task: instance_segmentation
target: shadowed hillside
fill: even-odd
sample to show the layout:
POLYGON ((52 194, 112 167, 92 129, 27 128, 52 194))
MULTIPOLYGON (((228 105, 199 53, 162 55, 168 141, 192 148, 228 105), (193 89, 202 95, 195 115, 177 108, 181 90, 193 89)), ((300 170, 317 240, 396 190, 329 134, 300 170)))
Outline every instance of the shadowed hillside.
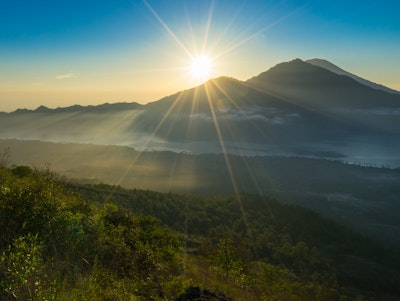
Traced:
POLYGON ((326 69, 330 71, 341 75, 345 75, 354 79, 362 84, 378 90, 382 90, 389 93, 395 94, 399 94, 400 92, 386 87, 382 85, 374 83, 344 70, 326 60, 320 59, 314 58, 316 59, 311 59, 306 61, 306 62, 326 69))
POLYGON ((267 197, 236 195, 205 197, 154 192, 147 190, 126 190, 121 187, 105 185, 80 185, 61 181, 50 170, 41 171, 24 166, 5 167, 3 160, 0 170, 0 299, 5 300, 117 300, 179 300, 185 291, 187 297, 203 297, 208 299, 245 301, 252 300, 291 300, 295 301, 314 300, 369 300, 390 301, 398 299, 400 265, 398 254, 382 247, 343 226, 300 207, 283 205, 267 197))
POLYGON ((371 88, 358 82, 350 77, 334 73, 324 68, 297 59, 290 62, 281 63, 245 82, 251 86, 259 89, 268 93, 273 93, 277 95, 291 99, 295 99, 301 105, 312 108, 335 108, 364 109, 380 107, 397 108, 399 107, 400 96, 371 88))
POLYGON ((400 209, 398 199, 400 192, 400 170, 357 166, 334 161, 285 157, 251 156, 245 157, 230 155, 226 157, 216 154, 193 155, 182 153, 166 152, 140 152, 127 147, 45 143, 36 141, 0 141, 0 149, 10 148, 10 162, 20 164, 40 167, 47 163, 53 169, 62 175, 85 182, 115 184, 130 188, 138 188, 169 192, 195 193, 204 195, 243 192, 274 196, 285 202, 306 206, 369 235, 400 246, 400 226, 397 214, 400 209))

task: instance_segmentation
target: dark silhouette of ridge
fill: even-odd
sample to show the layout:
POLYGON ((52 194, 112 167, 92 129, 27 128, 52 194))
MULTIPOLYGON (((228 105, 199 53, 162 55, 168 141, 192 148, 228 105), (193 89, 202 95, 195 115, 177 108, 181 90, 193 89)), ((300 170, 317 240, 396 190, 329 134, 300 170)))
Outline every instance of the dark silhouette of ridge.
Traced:
POLYGON ((397 151, 400 132, 400 95, 392 94, 366 86, 345 75, 340 75, 318 66, 297 59, 292 61, 279 64, 264 72, 244 82, 230 77, 219 77, 193 88, 185 90, 144 105, 129 103, 104 104, 96 106, 85 106, 75 105, 71 107, 52 109, 42 106, 35 110, 18 110, 12 113, 1 114, 0 123, 0 138, 13 139, 35 139, 47 141, 126 145, 151 149, 158 148, 199 153, 224 151, 230 153, 255 154, 305 155, 309 154, 328 157, 346 157, 344 151, 354 155, 353 150, 373 146, 382 148, 382 157, 397 151))
POLYGON ((141 109, 144 106, 140 104, 135 102, 127 103, 129 102, 122 102, 120 103, 106 103, 98 105, 92 105, 84 106, 75 104, 71 106, 65 107, 59 107, 52 109, 42 105, 37 108, 33 110, 25 109, 18 109, 13 112, 5 114, 15 114, 38 113, 65 113, 88 112, 95 112, 99 113, 103 112, 104 113, 116 111, 131 110, 141 109))
POLYGON ((400 103, 400 96, 388 93, 368 87, 347 76, 337 74, 321 67, 297 59, 290 62, 282 63, 246 81, 249 86, 259 89, 268 93, 272 93, 296 100, 298 103, 308 107, 317 108, 341 108, 362 109, 381 107, 387 107, 392 108, 399 107, 400 103))
POLYGON ((282 100, 263 91, 252 88, 245 83, 236 79, 228 77, 220 77, 218 78, 212 79, 201 85, 172 95, 164 98, 158 101, 147 104, 145 108, 156 109, 163 109, 168 108, 173 105, 175 110, 182 113, 195 112, 209 112, 210 108, 210 105, 221 106, 221 102, 226 106, 233 108, 243 106, 260 105, 258 106, 280 105, 281 101, 282 100))
POLYGON ((316 66, 322 67, 323 68, 340 75, 345 75, 352 78, 362 84, 372 88, 375 89, 384 91, 388 93, 395 94, 399 94, 400 96, 400 92, 393 89, 391 89, 380 84, 375 83, 360 77, 356 75, 346 71, 326 60, 322 59, 314 58, 315 59, 306 60, 306 62, 316 66))

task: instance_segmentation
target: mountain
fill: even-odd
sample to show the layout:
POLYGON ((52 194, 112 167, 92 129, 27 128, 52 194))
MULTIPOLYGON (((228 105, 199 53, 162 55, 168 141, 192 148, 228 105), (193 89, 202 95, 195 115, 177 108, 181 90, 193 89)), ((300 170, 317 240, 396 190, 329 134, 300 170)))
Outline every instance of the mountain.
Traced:
POLYGON ((150 150, 169 150, 196 153, 228 153, 244 155, 275 155, 320 157, 339 159, 353 162, 400 167, 400 96, 371 88, 343 75, 339 75, 321 67, 297 59, 290 62, 282 63, 244 82, 227 77, 213 79, 197 87, 182 91, 146 105, 131 103, 108 104, 85 107, 76 105, 66 108, 50 109, 43 107, 33 110, 20 110, 0 116, 0 139, 35 139, 44 141, 123 145, 150 150))
POLYGON ((340 129, 332 136, 325 125, 314 123, 316 127, 321 127, 321 133, 324 137, 316 140, 312 143, 311 148, 323 148, 323 145, 335 145, 336 151, 348 157, 357 153, 355 161, 370 161, 372 157, 378 158, 387 157, 396 157, 395 153, 400 151, 400 146, 397 142, 400 136, 400 95, 394 94, 371 88, 345 75, 340 75, 315 65, 297 59, 290 62, 282 63, 248 80, 246 84, 260 91, 271 94, 296 104, 327 118, 336 120, 338 125, 343 124, 349 125, 344 130, 333 123, 333 129, 340 129))
POLYGON ((346 124, 304 108, 294 103, 252 87, 247 84, 231 78, 223 77, 211 80, 204 84, 195 88, 175 94, 157 102, 149 104, 144 112, 132 122, 131 131, 139 130, 143 132, 149 129, 159 138, 178 143, 192 143, 203 141, 218 143, 222 140, 227 144, 238 144, 247 145, 252 143, 267 145, 294 144, 294 141, 301 142, 307 142, 321 136, 320 128, 325 127, 333 136, 338 131, 346 131, 350 125, 346 124))
POLYGON ((395 214, 398 210, 398 169, 400 165, 400 96, 366 86, 351 78, 297 59, 293 61, 280 64, 244 82, 228 77, 220 77, 188 90, 182 91, 146 105, 134 103, 105 104, 98 106, 76 106, 54 109, 40 107, 35 110, 20 110, 0 115, 0 139, 39 140, 63 143, 56 146, 12 143, 8 140, 3 140, 0 151, 12 144, 13 162, 38 166, 46 162, 51 163, 63 175, 134 187, 201 193, 226 193, 239 191, 272 195, 288 202, 305 205, 366 231, 393 241, 398 237, 399 225, 395 214), (393 168, 362 169, 355 165, 339 163, 334 160, 364 165, 393 168), (110 146, 96 151, 89 144, 110 146), (138 152, 133 149, 152 152, 138 152), (71 142, 80 144, 71 146, 71 142))
MULTIPOLYGON (((74 185, 98 202, 122 201, 142 215, 148 207, 163 220, 180 229, 190 240, 184 247, 190 257, 199 251, 193 248, 199 245, 210 254, 210 242, 229 233, 241 244, 237 254, 260 254, 262 265, 248 261, 245 266, 259 272, 248 277, 236 274, 242 282, 235 282, 235 287, 249 292, 259 290, 248 286, 248 278, 276 289, 278 300, 289 287, 279 279, 291 279, 297 283, 289 290, 310 289, 307 280, 312 280, 330 287, 315 287, 318 295, 308 298, 301 294, 296 299, 326 299, 321 291, 335 299, 330 288, 340 288, 340 280, 364 288, 381 288, 386 293, 398 293, 398 273, 394 273, 383 253, 367 244, 358 244, 353 235, 344 235, 339 227, 324 227, 311 221, 319 218, 312 213, 293 216, 291 206, 280 206, 284 212, 278 215, 277 207, 253 201, 268 196, 283 202, 307 207, 350 227, 368 237, 379 240, 397 254, 400 247, 400 221, 398 217, 400 188, 400 96, 370 87, 351 78, 298 59, 280 64, 244 82, 227 77, 213 79, 201 85, 145 105, 134 103, 105 104, 98 106, 75 106, 53 109, 42 106, 33 111, 24 109, 0 114, 0 162, 4 216, 17 219, 0 219, 9 230, 20 229, 23 233, 32 226, 47 238, 54 239, 60 248, 53 251, 63 262, 60 267, 76 273, 88 270, 90 279, 98 277, 89 268, 86 254, 79 254, 72 266, 69 251, 62 258, 57 250, 75 250, 84 239, 95 244, 95 250, 85 248, 96 263, 105 258, 114 267, 114 245, 121 249, 115 258, 122 259, 122 267, 132 261, 125 254, 136 254, 138 265, 143 266, 143 258, 153 266, 160 266, 152 259, 168 257, 150 251, 155 248, 147 243, 150 236, 145 235, 140 255, 132 241, 137 242, 138 231, 130 225, 134 220, 111 204, 104 206, 105 211, 93 211, 87 202, 78 203, 74 193, 72 206, 66 204, 56 183, 46 174, 35 183, 25 176, 41 174, 23 166, 16 167, 11 165, 48 166, 57 173, 81 184, 74 185), (232 194, 222 204, 215 195, 206 204, 196 196, 175 200, 171 192, 198 194, 232 194), (316 249, 315 236, 324 250, 328 250, 335 260, 330 262, 316 249), (364 258, 363 253, 386 264, 382 265, 364 258), (80 185, 83 183, 109 183, 117 186, 97 185, 80 185), (169 192, 164 194, 151 193, 148 189, 169 192), (93 237, 93 229, 99 229, 101 236, 93 237), (67 232, 57 235, 60 224, 67 232), (50 219, 57 227, 47 222, 52 215, 62 218, 50 219), (72 227, 65 227, 65 221, 72 221, 72 227), (127 192, 118 185, 135 189, 127 192), (46 183, 55 188, 55 192, 46 188, 46 183), (45 223, 51 231, 42 232, 45 223), (110 225, 110 231, 104 232, 106 223, 110 225), (333 245, 332 236, 340 239, 333 245), (19 218, 18 227, 11 223, 19 218), (238 237, 232 229, 244 234, 238 237), (285 235, 290 227, 293 235, 285 235), (127 240, 120 240, 122 231, 127 240), (287 270, 282 269, 281 261, 285 263, 287 270), (338 280, 331 272, 337 270, 338 280), (53 206, 54 200, 63 206, 53 206), (261 248, 251 248, 252 242, 261 248), (254 199, 247 194, 260 195, 254 199), (44 209, 35 205, 40 202, 44 209)), ((143 225, 163 241, 170 241, 149 218, 143 225)), ((11 249, 18 246, 18 241, 3 254, 3 263, 14 256, 11 249)), ((215 271, 202 264, 195 268, 202 275, 215 271)), ((167 282, 171 290, 179 289, 173 282, 167 282)), ((131 274, 149 278, 148 272, 131 274)), ((118 282, 115 291, 127 283, 118 282)), ((42 270, 46 277, 49 270, 47 266, 42 270)), ((352 290, 349 298, 358 299, 352 290)), ((220 279, 231 279, 231 273, 220 279)), ((154 275, 160 274, 155 267, 154 275)), ((86 279, 81 285, 86 288, 86 279)))
POLYGON ((247 84, 262 91, 295 101, 299 104, 309 108, 335 108, 358 109, 391 108, 398 108, 400 103, 400 95, 395 95, 387 93, 381 90, 372 89, 347 76, 337 74, 321 67, 297 59, 292 61, 279 64, 265 72, 246 81, 247 84))
POLYGON ((400 94, 400 92, 370 81, 353 74, 342 69, 337 66, 326 60, 316 58, 314 59, 306 60, 306 62, 316 66, 318 66, 340 75, 345 75, 352 78, 362 84, 370 87, 374 89, 381 90, 389 93, 396 94, 400 94))

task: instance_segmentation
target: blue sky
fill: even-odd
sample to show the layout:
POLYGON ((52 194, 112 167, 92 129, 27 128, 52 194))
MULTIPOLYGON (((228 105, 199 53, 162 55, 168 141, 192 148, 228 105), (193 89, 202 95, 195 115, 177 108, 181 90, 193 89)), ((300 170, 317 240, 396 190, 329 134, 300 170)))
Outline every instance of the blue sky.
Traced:
POLYGON ((213 65, 210 77, 225 75, 245 80, 266 70, 278 63, 296 58, 306 59, 318 57, 326 59, 346 70, 400 91, 400 2, 396 0, 368 1, 299 1, 242 1, 210 0, 138 1, 117 0, 95 1, 90 0, 48 1, 7 0, 0 3, 0 111, 11 111, 17 108, 35 108, 42 104, 50 107, 123 101, 135 101, 143 103, 156 100, 175 92, 195 86, 199 82, 188 74, 188 69, 194 56, 201 54, 209 55, 213 65))

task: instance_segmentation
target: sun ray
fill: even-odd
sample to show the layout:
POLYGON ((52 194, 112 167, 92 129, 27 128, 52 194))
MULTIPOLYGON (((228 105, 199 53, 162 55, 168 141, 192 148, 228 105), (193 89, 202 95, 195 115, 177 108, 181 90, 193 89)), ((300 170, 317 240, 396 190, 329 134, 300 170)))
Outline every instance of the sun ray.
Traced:
MULTIPOLYGON (((194 53, 198 53, 199 52, 196 41, 196 35, 195 35, 191 20, 190 19, 189 13, 187 10, 186 4, 185 6, 186 15, 187 21, 187 25, 186 25, 190 33, 189 37, 191 38, 192 48, 194 49, 193 51, 194 53)), ((195 55, 192 55, 188 58, 191 58, 195 55)))
MULTIPOLYGON (((214 81, 213 83, 222 94, 233 104, 234 108, 238 110, 245 118, 248 117, 246 113, 242 110, 241 106, 239 106, 232 96, 225 91, 217 81, 214 81)), ((261 130, 252 119, 248 119, 252 126, 254 126, 254 128, 258 130, 262 133, 264 132, 261 130)))
POLYGON ((193 119, 190 117, 194 114, 195 110, 197 95, 199 90, 197 87, 194 91, 193 99, 191 103, 191 106, 189 118, 189 122, 188 127, 186 131, 186 135, 185 139, 188 140, 189 137, 190 139, 189 135, 193 125, 193 119))
MULTIPOLYGON (((276 26, 292 15, 294 14, 301 9, 302 9, 308 5, 304 4, 285 15, 279 18, 273 22, 263 27, 249 35, 243 39, 237 42, 231 46, 221 50, 220 52, 215 54, 215 59, 217 59, 226 55, 227 54, 232 52, 241 46, 248 42, 254 38, 258 35, 267 31, 276 26)), ((233 16, 231 21, 225 28, 225 29, 220 36, 219 40, 215 43, 218 45, 222 39, 222 38, 228 31, 240 13, 240 9, 238 9, 237 14, 233 16)))
MULTIPOLYGON (((240 14, 240 9, 233 17, 228 25, 214 42, 210 46, 210 38, 215 2, 211 1, 205 26, 205 29, 201 44, 194 33, 190 19, 188 23, 191 37, 193 42, 192 49, 183 43, 147 1, 143 0, 145 5, 168 34, 193 62, 194 57, 207 54, 212 56, 208 59, 216 60, 234 51, 256 37, 256 36, 265 32, 276 26, 294 12, 290 13, 263 27, 245 36, 239 40, 235 39, 228 43, 223 47, 216 51, 240 14)), ((233 169, 221 126, 219 122, 212 98, 212 89, 216 89, 221 91, 238 111, 245 115, 246 114, 235 100, 234 96, 225 91, 217 82, 208 82, 202 87, 205 91, 207 102, 216 133, 218 142, 221 148, 225 163, 236 199, 242 215, 243 220, 248 230, 249 229, 241 197, 239 193, 237 178, 233 169)), ((184 93, 181 93, 173 102, 148 138, 145 144, 148 145, 154 138, 176 107, 184 93)), ((204 77, 209 77, 209 72, 208 61, 203 59, 198 62, 194 62, 192 70, 204 77)), ((196 103, 198 96, 199 89, 195 88, 190 110, 190 114, 196 113, 196 103)), ((186 140, 189 138, 194 122, 188 115, 188 126, 186 132, 186 140)), ((252 179, 255 183, 260 191, 254 173, 250 172, 252 179)), ((251 169, 246 160, 246 168, 251 169)), ((132 164, 138 159, 136 157, 132 164)), ((252 121, 249 121, 255 126, 252 121)), ((171 127, 168 132, 173 128, 171 127)))
POLYGON ((192 57, 192 54, 169 27, 157 13, 149 3, 145 0, 143 0, 143 2, 157 20, 167 32, 189 57, 192 57))
MULTIPOLYGON (((235 195, 242 214, 243 219, 247 229, 251 229, 249 228, 247 219, 245 215, 245 212, 236 181, 225 146, 225 144, 222 136, 213 105, 212 101, 209 101, 210 110, 212 114, 218 137, 219 142, 223 151, 224 158, 228 171, 229 176, 234 189, 235 195)), ((254 173, 247 161, 245 155, 244 157, 242 153, 241 157, 248 171, 257 190, 259 195, 264 195, 254 173)), ((246 116, 245 112, 242 111, 240 107, 236 102, 221 86, 218 82, 214 81, 211 83, 220 91, 233 103, 235 108, 239 110, 242 114, 246 116)), ((267 203, 268 210, 270 215, 273 220, 275 220, 275 217, 271 209, 267 203)), ((250 239, 253 239, 252 234, 248 232, 250 239)), ((207 92, 208 97, 206 98, 211 99, 211 98, 207 92)), ((254 122, 250 122, 255 126, 254 122)))
MULTIPOLYGON (((174 101, 156 127, 153 131, 147 138, 144 143, 144 147, 142 147, 146 150, 148 146, 153 140, 158 131, 164 123, 171 113, 183 95, 184 94, 180 94, 174 101)), ((141 151, 138 151, 136 156, 131 160, 119 178, 116 185, 117 185, 121 184, 129 172, 134 166, 139 159, 141 155, 141 151)), ((111 196, 113 192, 111 192, 110 198, 111 196)))
MULTIPOLYGON (((235 20, 240 14, 239 8, 228 26, 226 26, 219 38, 214 40, 214 44, 210 45, 210 35, 215 5, 215 1, 212 0, 209 9, 203 38, 201 44, 194 33, 191 22, 188 22, 188 27, 190 31, 193 44, 192 48, 184 43, 180 39, 147 1, 143 0, 144 4, 162 27, 187 56, 191 61, 197 56, 213 54, 207 59, 213 61, 234 51, 254 38, 258 35, 269 30, 284 20, 288 16, 285 16, 249 35, 238 41, 234 40, 230 43, 216 51, 221 44, 223 39, 227 34, 235 20)), ((205 91, 208 105, 217 136, 218 142, 221 148, 225 164, 233 190, 235 199, 240 210, 243 222, 246 228, 249 239, 254 241, 246 215, 242 197, 239 191, 238 184, 239 175, 236 175, 234 170, 217 115, 212 98, 212 91, 209 89, 216 89, 220 91, 240 113, 246 116, 246 112, 242 110, 240 106, 232 95, 225 91, 217 81, 207 83, 202 87, 205 91)), ((181 99, 185 94, 181 92, 173 101, 151 133, 147 137, 144 142, 144 150, 148 147, 167 120, 178 106, 181 99)), ((129 163, 118 180, 118 185, 122 182, 143 154, 139 150, 129 163)), ((253 182, 261 196, 262 190, 254 172, 244 156, 241 156, 253 182)), ((194 68, 199 70, 201 75, 207 80, 210 75, 210 69, 212 66, 202 69, 208 63, 206 59, 197 63, 201 66, 194 68)), ((183 257, 182 263, 184 279, 186 271, 185 265, 187 250, 187 217, 185 220, 185 229, 183 257)), ((191 115, 196 112, 199 88, 195 88, 191 104, 190 111, 191 115)), ((171 167, 170 172, 168 185, 170 189, 174 182, 175 169, 177 163, 176 156, 171 167)), ((188 125, 186 131, 185 144, 190 138, 189 136, 193 127, 193 119, 188 116, 188 125)), ((174 125, 170 122, 166 137, 168 137, 174 125)), ((229 128, 228 134, 233 137, 234 129, 229 128)), ((274 220, 274 217, 271 209, 266 202, 270 214, 274 220)), ((174 69, 160 69, 156 71, 168 71, 174 69)), ((258 129, 256 124, 250 119, 251 124, 258 129)), ((115 191, 110 192, 109 199, 115 191)), ((157 70, 148 70, 148 72, 153 72, 157 70)), ((185 69, 183 68, 173 68, 176 69, 185 69)))
POLYGON ((238 189, 236 181, 233 173, 228 154, 226 150, 225 144, 220 128, 217 116, 216 115, 210 92, 210 86, 211 85, 207 84, 203 87, 205 87, 206 96, 211 115, 217 135, 218 140, 221 147, 225 162, 228 169, 228 171, 233 188, 235 192, 235 194, 238 194, 238 189))
POLYGON ((210 90, 210 86, 208 83, 204 86, 209 107, 210 111, 214 124, 217 135, 218 140, 220 144, 222 150, 222 154, 224 158, 225 164, 228 170, 229 177, 233 188, 235 197, 237 201, 240 211, 250 239, 253 239, 251 234, 249 224, 245 212, 239 191, 234 173, 230 161, 228 152, 226 150, 225 143, 221 131, 214 107, 211 97, 210 90))
MULTIPOLYGON (((231 27, 234 23, 237 17, 239 16, 242 9, 244 5, 244 3, 242 3, 242 5, 238 7, 235 14, 232 17, 229 23, 229 24, 226 25, 219 36, 219 38, 215 40, 212 46, 210 45, 207 46, 209 50, 213 52, 214 53, 216 48, 219 46, 224 36, 226 36, 227 33, 231 27)), ((219 56, 217 54, 216 58, 221 56, 219 56)))
POLYGON ((210 7, 207 21, 206 25, 206 29, 205 33, 204 38, 202 49, 202 53, 205 53, 207 48, 208 43, 208 39, 211 26, 212 19, 214 7, 215 1, 214 3, 214 0, 211 3, 210 7))
POLYGON ((221 57, 235 50, 244 44, 248 42, 254 38, 258 35, 267 31, 275 26, 281 22, 285 17, 283 17, 270 24, 251 34, 245 38, 239 41, 231 47, 227 48, 216 55, 216 59, 217 58, 221 57))

